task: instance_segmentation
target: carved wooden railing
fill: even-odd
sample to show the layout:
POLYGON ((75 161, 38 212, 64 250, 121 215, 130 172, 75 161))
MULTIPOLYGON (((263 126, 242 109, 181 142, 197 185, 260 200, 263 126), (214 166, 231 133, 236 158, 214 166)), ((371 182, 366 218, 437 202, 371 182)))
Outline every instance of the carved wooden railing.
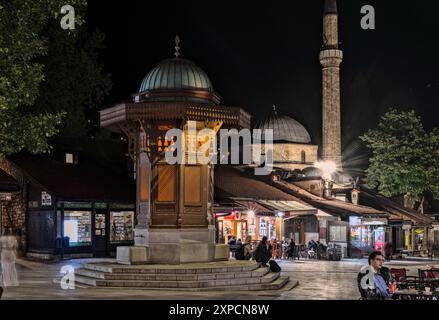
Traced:
POLYGON ((176 119, 204 121, 204 120, 217 121, 222 121, 227 125, 236 126, 240 128, 250 128, 250 114, 241 108, 220 106, 211 106, 189 103, 163 103, 159 102, 149 103, 139 103, 125 103, 100 111, 101 127, 113 127, 117 124, 128 121, 149 120, 155 121, 162 120, 172 120, 176 119))

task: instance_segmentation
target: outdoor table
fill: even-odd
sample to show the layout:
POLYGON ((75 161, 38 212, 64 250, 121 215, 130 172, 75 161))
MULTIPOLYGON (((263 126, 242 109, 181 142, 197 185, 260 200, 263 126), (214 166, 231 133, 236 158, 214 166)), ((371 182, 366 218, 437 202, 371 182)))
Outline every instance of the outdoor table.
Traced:
POLYGON ((439 292, 434 293, 430 291, 421 291, 415 290, 405 289, 403 290, 398 290, 393 294, 396 299, 399 300, 439 300, 439 292))

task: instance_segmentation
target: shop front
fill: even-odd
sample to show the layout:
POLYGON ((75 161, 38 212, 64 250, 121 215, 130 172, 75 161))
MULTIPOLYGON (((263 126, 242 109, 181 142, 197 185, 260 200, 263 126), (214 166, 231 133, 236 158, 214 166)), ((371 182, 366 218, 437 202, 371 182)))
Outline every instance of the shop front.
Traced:
POLYGON ((242 242, 246 242, 248 240, 249 232, 248 228, 247 215, 237 211, 233 211, 229 213, 220 214, 222 213, 216 214, 217 241, 217 243, 227 243, 232 235, 236 240, 240 238, 242 242))
POLYGON ((371 218, 361 218, 352 216, 349 221, 350 231, 350 240, 351 252, 353 256, 358 254, 363 255, 367 254, 373 251, 379 251, 384 252, 384 248, 386 240, 386 231, 387 219, 371 218))
POLYGON ((256 215, 256 227, 254 240, 260 241, 265 236, 269 240, 280 240, 280 233, 281 223, 279 217, 275 217, 274 214, 272 216, 266 215, 256 215))
POLYGON ((87 202, 89 203, 73 202, 59 202, 57 212, 57 253, 63 255, 81 255, 88 254, 94 257, 115 256, 117 246, 129 245, 133 245, 134 241, 134 204, 87 202))
POLYGON ((52 259, 56 257, 98 257, 115 256, 117 246, 133 245, 134 209, 134 204, 126 203, 77 202, 57 201, 56 210, 37 208, 29 208, 27 219, 28 233, 28 249, 27 256, 42 259, 52 259))
POLYGON ((234 236, 235 240, 239 239, 243 242, 253 241, 260 241, 264 236, 271 240, 282 240, 282 227, 283 221, 282 217, 267 214, 255 213, 251 211, 241 212, 234 211, 230 213, 216 214, 217 242, 220 243, 228 243, 230 236, 234 236))

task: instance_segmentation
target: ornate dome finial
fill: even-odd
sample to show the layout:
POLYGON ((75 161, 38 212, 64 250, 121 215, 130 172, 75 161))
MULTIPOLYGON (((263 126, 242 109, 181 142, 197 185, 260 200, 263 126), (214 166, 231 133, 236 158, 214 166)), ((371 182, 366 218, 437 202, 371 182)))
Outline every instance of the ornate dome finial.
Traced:
POLYGON ((277 114, 276 107, 276 105, 273 105, 273 113, 276 114, 277 114))
POLYGON ((179 58, 180 54, 180 48, 179 43, 180 45, 180 39, 178 35, 176 35, 175 40, 175 57, 178 58, 179 58))

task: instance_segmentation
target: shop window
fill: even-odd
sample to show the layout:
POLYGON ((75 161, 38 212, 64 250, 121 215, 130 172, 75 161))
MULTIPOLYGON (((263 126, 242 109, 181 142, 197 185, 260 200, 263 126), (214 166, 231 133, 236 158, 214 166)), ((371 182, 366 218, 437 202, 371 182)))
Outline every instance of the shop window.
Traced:
POLYGON ((116 242, 133 241, 134 211, 110 211, 110 219, 111 233, 110 242, 116 242))
POLYGON ((184 199, 185 203, 201 203, 201 167, 197 166, 186 166, 184 169, 185 174, 184 185, 184 199))
POLYGON ((158 192, 157 199, 160 202, 175 202, 175 189, 176 175, 177 169, 176 171, 176 166, 170 165, 159 165, 157 171, 158 169, 158 184, 157 188, 158 192))
POLYGON ((69 246, 82 246, 91 245, 91 211, 64 211, 64 236, 69 238, 69 246))
POLYGON ((106 215, 104 214, 95 214, 95 235, 98 236, 105 236, 106 234, 106 215))
POLYGON ((347 238, 346 226, 340 225, 330 225, 329 228, 329 242, 346 242, 347 238))

